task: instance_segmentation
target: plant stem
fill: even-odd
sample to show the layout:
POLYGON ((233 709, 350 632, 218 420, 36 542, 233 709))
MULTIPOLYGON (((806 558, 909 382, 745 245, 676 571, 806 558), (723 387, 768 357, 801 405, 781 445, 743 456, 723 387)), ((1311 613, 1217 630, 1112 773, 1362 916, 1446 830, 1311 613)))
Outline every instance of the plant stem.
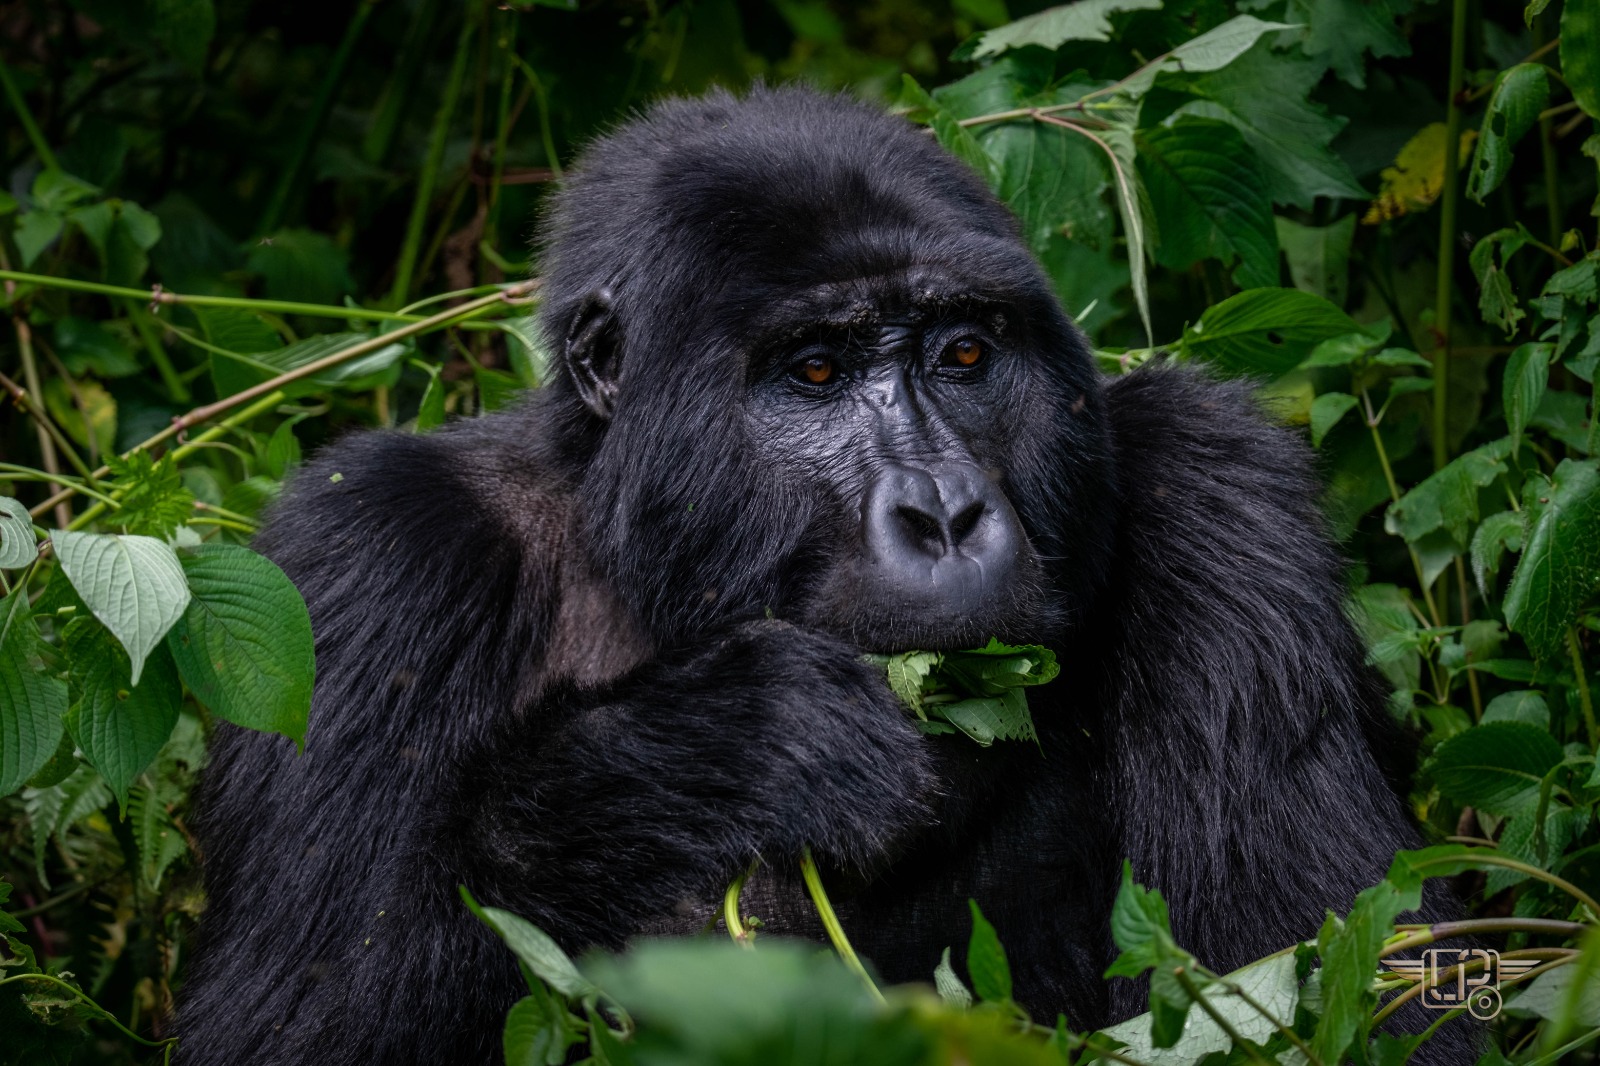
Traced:
POLYGON ((62 980, 49 974, 36 973, 15 975, 0 980, 0 988, 17 982, 38 981, 54 986, 74 997, 89 1007, 128 1037, 147 1047, 169 1048, 176 1043, 177 1037, 170 1037, 157 1041, 147 1040, 122 1024, 117 1018, 82 991, 62 980))
POLYGON ((1175 978, 1191 999, 1228 1037, 1236 1049, 1243 1050, 1250 1060, 1264 1066, 1272 1066, 1269 1062, 1253 1044, 1245 1039, 1231 1023, 1202 995, 1201 991, 1187 972, 1185 967, 1179 966, 1172 971, 1175 978))
POLYGON ((1302 1037, 1235 982, 1228 980, 1226 976, 1220 976, 1202 967, 1197 967, 1207 976, 1215 980, 1229 993, 1239 998, 1266 1020, 1273 1024, 1302 1054, 1311 1066, 1322 1066, 1321 1061, 1302 1037))
POLYGON ((29 142, 46 170, 59 172, 62 168, 16 86, 5 63, 0 62, 0 86, 17 117, 29 142))
MULTIPOLYGON (((1368 391, 1364 388, 1361 395, 1366 421, 1373 439, 1375 448, 1393 503, 1399 503, 1401 494, 1378 427, 1380 419, 1373 409, 1368 391)), ((1424 579, 1424 572, 1419 555, 1408 543, 1407 548, 1429 616, 1434 626, 1441 626, 1443 622, 1439 609, 1433 598, 1429 585, 1424 579)))
POLYGON ((1591 748, 1600 747, 1600 731, 1597 726, 1592 696, 1588 683, 1581 647, 1575 627, 1569 627, 1567 634, 1568 651, 1572 661, 1580 703, 1591 748))
POLYGON ((170 397, 177 403, 189 403, 193 396, 174 368, 160 339, 148 320, 147 313, 136 303, 130 302, 128 309, 129 318, 157 369, 170 397))
POLYGON ((409 220, 398 260, 395 279, 391 292, 391 302, 397 306, 404 303, 410 291, 419 254, 429 206, 442 162, 450 126, 465 76, 468 55, 477 24, 476 14, 480 9, 474 5, 464 19, 451 68, 440 104, 435 116, 423 169, 419 177, 409 220))
MULTIPOLYGON (((1383 1006, 1373 1017, 1373 1023, 1380 1023, 1388 1018, 1406 1003, 1420 996, 1429 986, 1425 979, 1417 981, 1383 1006)), ((1565 965, 1569 965, 1579 956, 1575 950, 1570 954, 1541 965, 1515 977, 1507 977, 1500 982, 1501 986, 1527 981, 1565 965)), ((1485 962, 1478 960, 1448 968, 1444 973, 1449 974, 1476 972, 1485 968, 1485 962)))
POLYGON ((833 946, 848 968, 857 974, 878 1004, 884 1004, 886 1000, 858 957, 845 934, 823 886, 820 875, 809 847, 804 847, 800 862, 801 870, 806 886, 833 946))
POLYGON ((756 859, 731 883, 725 894, 723 907, 725 923, 731 939, 743 947, 753 949, 752 935, 740 916, 739 903, 743 888, 758 866, 760 859, 756 859))
POLYGON ((1463 78, 1467 8, 1467 0, 1453 0, 1445 146, 1445 173, 1442 193, 1434 328, 1438 341, 1433 352, 1433 406, 1432 447, 1435 470, 1441 468, 1449 462, 1447 433, 1453 268, 1456 239, 1457 206, 1460 180, 1459 167, 1459 145, 1462 120, 1460 100, 1463 78))
POLYGON ((1596 1028, 1582 1035, 1526 1064, 1526 1066, 1543 1066, 1560 1061, 1564 1056, 1600 1036, 1600 1028, 1596 1028))
MULTIPOLYGON (((13 314, 13 321, 30 404, 37 409, 43 409, 44 404, 42 388, 32 343, 31 328, 21 313, 13 314)), ((56 474, 60 471, 54 440, 45 424, 40 422, 36 427, 42 463, 47 473, 56 474)), ((70 510, 63 501, 57 508, 57 524, 63 524, 70 519, 70 510)), ((57 484, 48 486, 53 494, 63 491, 57 484)))

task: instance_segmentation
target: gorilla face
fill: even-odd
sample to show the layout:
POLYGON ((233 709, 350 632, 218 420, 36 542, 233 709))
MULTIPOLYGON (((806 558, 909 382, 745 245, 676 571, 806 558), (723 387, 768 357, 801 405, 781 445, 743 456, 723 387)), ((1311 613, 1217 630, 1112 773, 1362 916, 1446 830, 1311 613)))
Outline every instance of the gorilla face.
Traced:
POLYGON ((1016 642, 1050 639, 1099 583, 1109 553, 1111 468, 1097 373, 1009 217, 972 173, 907 124, 886 137, 882 115, 849 100, 767 89, 736 105, 724 97, 666 105, 602 144, 563 193, 553 220, 545 326, 566 367, 551 391, 584 441, 581 533, 602 572, 663 642, 678 641, 730 620, 767 614, 835 632, 873 650, 966 647, 996 636, 1016 642))

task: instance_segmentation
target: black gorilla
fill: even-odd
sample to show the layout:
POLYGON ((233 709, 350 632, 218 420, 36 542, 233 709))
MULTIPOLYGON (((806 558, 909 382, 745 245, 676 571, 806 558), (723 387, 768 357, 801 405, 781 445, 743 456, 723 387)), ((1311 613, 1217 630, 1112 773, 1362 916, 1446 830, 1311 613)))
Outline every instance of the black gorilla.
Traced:
POLYGON ((1122 858, 1170 900, 1178 940, 1224 971, 1316 932, 1326 907, 1344 908, 1415 836, 1380 768, 1387 717, 1341 605, 1339 566, 1315 512, 1306 448, 1262 419, 1242 388, 1163 368, 1103 381, 1006 213, 975 176, 911 126, 846 99, 776 88, 662 104, 594 145, 565 186, 552 217, 542 321, 560 370, 520 408, 429 434, 363 434, 334 445, 300 473, 259 542, 304 591, 316 630, 319 677, 305 756, 278 739, 221 726, 199 821, 210 902, 179 1018, 187 1063, 497 1062, 500 1023, 520 984, 513 958, 460 904, 457 885, 539 924, 571 949, 699 927, 731 879, 759 855, 769 864, 747 907, 779 931, 814 932, 812 910, 789 865, 807 844, 832 873, 846 930, 889 980, 927 979, 943 947, 966 936, 966 897, 977 897, 1009 948, 1019 999, 1038 1014, 1096 1026, 1144 1009, 1139 985, 1099 979, 1113 952, 1106 921, 1122 858), (862 651, 970 647, 990 636, 1056 646, 1064 673, 1031 700, 1043 749, 920 735, 862 651))

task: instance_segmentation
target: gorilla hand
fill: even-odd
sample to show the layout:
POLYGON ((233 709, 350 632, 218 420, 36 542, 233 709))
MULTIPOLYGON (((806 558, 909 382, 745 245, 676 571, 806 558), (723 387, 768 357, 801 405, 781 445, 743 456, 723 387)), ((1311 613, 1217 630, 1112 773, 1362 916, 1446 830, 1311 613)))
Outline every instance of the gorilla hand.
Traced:
POLYGON ((439 848, 472 848, 458 868, 494 873, 474 888, 483 898, 528 916, 555 935, 607 926, 621 930, 662 918, 681 900, 714 897, 751 859, 790 860, 807 844, 828 864, 863 872, 880 866, 933 818, 931 804, 939 790, 934 754, 888 688, 880 669, 862 660, 858 649, 822 633, 770 621, 743 624, 697 648, 661 656, 604 688, 546 694, 539 717, 501 732, 500 742, 477 762, 488 770, 465 787, 473 793, 448 806, 462 813, 436 837, 439 848))

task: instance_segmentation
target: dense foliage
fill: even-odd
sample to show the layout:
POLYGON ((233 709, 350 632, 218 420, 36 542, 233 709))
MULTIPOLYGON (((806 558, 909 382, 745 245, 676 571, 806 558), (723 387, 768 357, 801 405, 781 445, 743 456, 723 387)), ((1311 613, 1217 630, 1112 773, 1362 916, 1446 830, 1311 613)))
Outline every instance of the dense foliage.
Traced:
MULTIPOLYGON (((133 1061, 170 1054, 166 1023, 203 897, 187 828, 190 792, 216 718, 304 742, 314 669, 306 607, 280 570, 246 547, 263 511, 306 450, 354 426, 431 427, 511 403, 544 375, 528 246, 541 197, 587 135, 657 94, 794 77, 851 88, 905 114, 988 178, 1113 375, 1152 359, 1191 360, 1259 380, 1262 399, 1321 451, 1330 521, 1352 562, 1350 601, 1421 752, 1410 801, 1436 847, 1399 856, 1389 876, 1309 941, 1229 976, 1213 974, 1172 941, 1162 900, 1127 876, 1112 922, 1122 954, 1107 976, 1151 975, 1152 1013, 1095 1036, 1026 1015, 1012 1001, 1004 951, 975 901, 962 978, 948 956, 925 988, 875 990, 837 962, 760 936, 730 888, 725 936, 573 962, 516 915, 479 910, 523 961, 531 992, 507 1019, 508 1062, 697 1062, 1131 1061, 1402 1062, 1416 1042, 1376 1034, 1374 1019, 1422 989, 1378 960, 1464 931, 1535 967, 1505 987, 1486 1062, 1549 1063, 1600 1038, 1600 728, 1593 689, 1600 654, 1600 438, 1592 383, 1600 356, 1600 2, 1535 0, 1524 10, 1457 0, 1085 0, 1053 9, 1017 0, 597 3, 370 0, 251 5, 240 0, 24 0, 1 4, 0 377, 7 412, 0 438, 0 1062, 133 1061), (1425 876, 1453 876, 1475 917, 1454 930, 1395 927, 1425 876)), ((1021 736, 1017 680, 990 693, 1002 736, 1021 736)), ((912 703, 938 692, 901 656, 901 687, 912 703)))

